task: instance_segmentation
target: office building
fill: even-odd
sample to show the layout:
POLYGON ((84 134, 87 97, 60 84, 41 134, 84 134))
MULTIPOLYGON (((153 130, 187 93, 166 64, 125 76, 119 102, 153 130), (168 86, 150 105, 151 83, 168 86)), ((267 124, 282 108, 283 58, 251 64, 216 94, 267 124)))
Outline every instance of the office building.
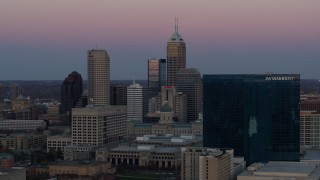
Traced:
POLYGON ((69 145, 71 145, 72 137, 67 135, 57 135, 53 136, 48 136, 47 139, 47 152, 49 152, 51 148, 52 149, 53 149, 57 151, 60 149, 63 153, 65 147, 69 145))
POLYGON ((71 113, 71 109, 74 108, 80 99, 83 92, 83 83, 81 75, 78 72, 74 71, 66 77, 61 86, 61 111, 60 113, 64 114, 68 112, 69 113, 71 113))
POLYGON ((25 109, 29 109, 30 107, 30 98, 28 97, 29 98, 24 97, 21 95, 19 95, 19 96, 12 100, 11 101, 11 109, 17 111, 23 110, 25 109))
POLYGON ((166 72, 167 74, 166 67, 166 59, 159 59, 153 58, 148 60, 148 100, 152 98, 158 94, 161 90, 161 87, 166 85, 166 72))
POLYGON ((84 144, 92 146, 96 146, 107 145, 120 142, 126 135, 126 111, 125 106, 115 106, 103 107, 99 106, 97 107, 75 108, 72 109, 72 145, 82 145, 84 144))
POLYGON ((181 150, 181 179, 186 180, 193 180, 197 179, 206 180, 230 180, 235 179, 238 174, 244 170, 245 166, 245 161, 240 157, 234 158, 234 154, 233 149, 220 149, 216 148, 196 147, 183 147, 181 150))
POLYGON ((128 119, 137 120, 142 122, 143 118, 143 87, 140 85, 133 82, 133 84, 127 87, 127 117, 128 119))
POLYGON ((175 110, 176 110, 175 114, 179 122, 183 123, 187 123, 188 122, 187 119, 187 95, 182 93, 183 92, 178 92, 175 98, 175 110))
POLYGON ((249 165, 255 162, 280 161, 299 161, 300 149, 300 120, 299 107, 300 75, 294 74, 258 74, 256 75, 204 75, 203 80, 204 85, 203 122, 204 146, 210 147, 233 148, 236 156, 244 156, 249 165))
POLYGON ((28 133, 12 133, 12 134, 5 135, 7 134, 1 134, 0 137, 0 145, 5 148, 17 151, 27 151, 33 148, 34 149, 38 149, 42 147, 45 142, 46 137, 42 134, 28 133))
POLYGON ((320 148, 320 114, 317 114, 316 111, 300 111, 300 143, 301 147, 316 148, 320 148))
POLYGON ((198 118, 198 114, 201 112, 202 108, 202 83, 201 76, 198 70, 194 68, 189 68, 185 69, 180 69, 177 75, 177 85, 176 87, 178 92, 182 92, 182 93, 187 95, 187 122, 191 121, 199 119, 198 118))
POLYGON ((110 60, 109 56, 106 51, 107 50, 100 50, 94 49, 88 51, 88 94, 89 104, 96 105, 100 105, 105 106, 110 104, 110 60))
POLYGON ((113 105, 127 105, 127 85, 125 84, 111 84, 110 89, 110 104, 113 105))
POLYGON ((182 68, 186 68, 186 46, 184 41, 178 31, 178 25, 176 20, 175 25, 175 31, 172 35, 167 43, 167 85, 171 86, 175 86, 176 84, 177 75, 178 71, 182 68))

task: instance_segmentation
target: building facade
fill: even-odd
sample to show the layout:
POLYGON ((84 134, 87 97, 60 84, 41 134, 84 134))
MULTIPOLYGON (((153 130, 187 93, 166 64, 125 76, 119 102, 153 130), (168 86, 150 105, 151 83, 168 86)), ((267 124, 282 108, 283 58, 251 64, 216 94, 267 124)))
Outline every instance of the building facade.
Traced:
POLYGON ((75 108, 72 109, 72 145, 82 145, 84 144, 94 146, 98 146, 110 144, 117 143, 123 139, 126 135, 126 106, 110 106, 108 107, 97 107, 75 108))
POLYGON ((110 105, 127 105, 127 85, 125 84, 111 84, 110 89, 110 105))
POLYGON ((294 74, 259 74, 257 75, 204 75, 204 99, 203 126, 204 146, 210 147, 233 148, 236 156, 244 156, 249 165, 254 162, 280 161, 299 161, 300 145, 300 124, 299 107, 300 75, 294 74))
POLYGON ((300 143, 301 147, 318 148, 320 148, 320 114, 316 114, 318 113, 315 111, 300 111, 300 143))
POLYGON ((104 106, 110 104, 110 59, 108 53, 104 50, 100 50, 94 49, 88 51, 88 62, 87 60, 88 66, 88 95, 89 103, 93 105, 100 105, 104 106))
POLYGON ((178 71, 182 68, 186 68, 186 46, 184 41, 180 34, 178 32, 178 25, 176 21, 175 27, 175 31, 172 35, 167 43, 167 85, 171 86, 175 86, 176 84, 177 75, 178 71))
POLYGON ((71 113, 71 109, 75 107, 80 99, 83 92, 83 81, 81 76, 78 72, 74 71, 66 77, 61 86, 61 113, 64 114, 68 112, 71 113))
POLYGON ((161 91, 161 87, 166 85, 166 59, 157 59, 153 58, 148 60, 148 100, 155 96, 161 91))
POLYGON ((189 147, 187 148, 182 148, 181 153, 181 178, 185 180, 193 180, 197 179, 206 180, 221 180, 219 179, 229 180, 233 178, 233 149, 228 149, 222 150, 214 148, 194 147, 189 147))
POLYGON ((45 129, 46 127, 46 122, 42 120, 0 120, 0 130, 11 131, 35 131, 38 129, 45 129))
POLYGON ((142 123, 143 117, 143 88, 141 85, 137 84, 134 82, 132 85, 128 86, 127 91, 127 118, 129 119, 140 120, 142 123))
POLYGON ((184 69, 180 69, 177 75, 177 85, 176 87, 178 92, 182 92, 182 93, 187 95, 187 122, 191 121, 199 119, 198 118, 198 114, 201 112, 202 108, 202 84, 201 75, 197 69, 193 68, 186 68, 188 69, 182 68, 184 69))

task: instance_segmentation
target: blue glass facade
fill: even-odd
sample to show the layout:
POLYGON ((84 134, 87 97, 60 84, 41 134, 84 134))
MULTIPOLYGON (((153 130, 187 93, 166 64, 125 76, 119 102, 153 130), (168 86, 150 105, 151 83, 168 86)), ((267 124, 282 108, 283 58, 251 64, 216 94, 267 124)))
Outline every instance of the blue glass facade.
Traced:
POLYGON ((299 161, 300 149, 300 118, 299 114, 300 84, 300 75, 294 74, 261 74, 257 75, 203 75, 203 91, 204 95, 203 108, 204 126, 203 124, 204 142, 204 147, 234 148, 236 156, 244 156, 248 165, 254 162, 281 161, 299 161))

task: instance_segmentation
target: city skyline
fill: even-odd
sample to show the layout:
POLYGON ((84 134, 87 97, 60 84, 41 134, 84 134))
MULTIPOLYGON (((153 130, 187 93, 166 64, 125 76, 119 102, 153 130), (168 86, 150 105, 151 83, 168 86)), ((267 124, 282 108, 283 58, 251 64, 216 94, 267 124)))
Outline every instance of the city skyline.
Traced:
POLYGON ((76 3, 63 1, 47 2, 30 1, 24 2, 14 0, 0 3, 0 21, 1 25, 0 38, 0 80, 63 80, 68 72, 76 71, 87 78, 86 61, 86 54, 87 50, 96 48, 108 51, 111 61, 111 80, 130 79, 147 79, 147 60, 153 57, 160 58, 166 58, 166 44, 174 30, 174 19, 179 18, 179 32, 185 40, 187 51, 186 60, 188 68, 197 68, 201 74, 239 74, 272 72, 277 73, 299 73, 303 79, 320 79, 320 73, 317 69, 320 57, 320 26, 317 21, 320 17, 318 10, 320 2, 311 0, 303 1, 295 0, 271 1, 263 1, 245 0, 240 2, 210 1, 205 0, 201 2, 170 1, 150 2, 145 0, 118 2, 90 1, 80 0, 76 3))

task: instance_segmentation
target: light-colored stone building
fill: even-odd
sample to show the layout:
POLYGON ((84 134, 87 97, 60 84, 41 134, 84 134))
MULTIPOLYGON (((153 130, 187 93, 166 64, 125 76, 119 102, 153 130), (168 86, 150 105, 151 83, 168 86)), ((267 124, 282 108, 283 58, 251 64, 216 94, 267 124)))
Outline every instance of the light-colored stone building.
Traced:
POLYGON ((124 164, 131 165, 137 165, 143 167, 152 166, 150 167, 165 168, 172 168, 180 166, 180 148, 170 147, 157 147, 150 145, 141 145, 137 146, 119 146, 111 149, 101 148, 96 150, 96 161, 105 161, 110 162, 114 165, 124 164))
POLYGON ((189 147, 187 148, 182 148, 181 153, 181 178, 185 180, 193 180, 197 179, 206 180, 219 180, 221 179, 226 180, 230 180, 235 179, 236 175, 243 171, 240 169, 244 170, 245 166, 245 162, 243 158, 240 158, 235 161, 233 149, 219 149, 200 147, 189 147))
POLYGON ((135 138, 137 139, 133 141, 132 140, 131 145, 135 146, 142 145, 153 145, 156 147, 182 147, 195 146, 199 146, 201 147, 203 142, 203 138, 200 136, 178 136, 180 137, 172 136, 163 136, 149 135, 145 135, 143 136, 139 136, 135 138))
POLYGON ((46 127, 46 122, 42 120, 0 120, 0 130, 17 131, 35 131, 39 128, 41 129, 45 129, 46 127))
POLYGON ((97 107, 75 108, 72 109, 72 145, 83 145, 100 146, 104 145, 115 144, 119 142, 125 138, 126 134, 126 106, 109 106, 107 107, 97 107))
POLYGON ((130 119, 127 123, 127 135, 129 139, 133 139, 137 136, 150 135, 163 135, 170 134, 174 136, 189 135, 202 136, 202 124, 203 124, 201 120, 199 120, 189 123, 184 123, 174 122, 173 119, 174 114, 172 109, 168 103, 166 103, 161 107, 160 114, 160 118, 159 123, 155 124, 142 123, 134 121, 130 121, 130 119))

